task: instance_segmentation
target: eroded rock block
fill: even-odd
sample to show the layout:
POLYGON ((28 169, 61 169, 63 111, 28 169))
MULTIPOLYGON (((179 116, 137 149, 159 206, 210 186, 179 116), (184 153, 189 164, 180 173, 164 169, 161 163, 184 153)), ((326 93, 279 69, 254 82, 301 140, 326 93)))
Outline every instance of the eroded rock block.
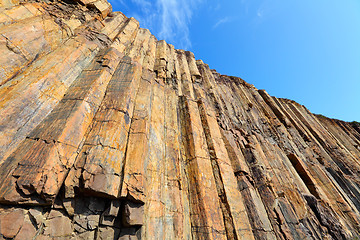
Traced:
POLYGON ((120 230, 119 228, 107 227, 100 227, 97 234, 98 234, 97 236, 99 240, 111 240, 118 239, 120 234, 120 230))
POLYGON ((118 200, 113 200, 112 202, 111 200, 110 206, 106 212, 105 214, 106 216, 110 216, 117 217, 119 212, 121 202, 118 200))
POLYGON ((35 227, 33 226, 32 222, 28 219, 26 219, 19 232, 17 233, 15 238, 14 239, 14 240, 18 240, 31 239, 35 236, 37 231, 35 227))
POLYGON ((44 234, 45 236, 49 236, 50 238, 57 237, 69 237, 72 235, 73 229, 72 223, 70 217, 69 219, 63 211, 55 210, 51 210, 46 221, 45 222, 44 234))
POLYGON ((24 216, 24 211, 21 209, 8 209, 4 211, 6 212, 0 214, 0 233, 6 238, 14 238, 22 227, 24 222, 25 214, 24 216))
POLYGON ((124 208, 122 214, 122 220, 124 225, 127 226, 139 226, 143 225, 144 221, 144 205, 141 203, 135 203, 130 201, 126 201, 124 204, 124 208))
POLYGON ((32 208, 30 209, 29 209, 28 213, 33 222, 34 222, 39 229, 40 225, 44 223, 46 219, 43 213, 43 210, 40 208, 32 208))
POLYGON ((72 240, 82 240, 95 239, 95 231, 88 231, 81 233, 77 234, 70 239, 72 240))
POLYGON ((139 229, 135 228, 131 227, 133 228, 126 228, 122 229, 119 236, 119 240, 136 240, 141 239, 140 234, 141 234, 139 229))

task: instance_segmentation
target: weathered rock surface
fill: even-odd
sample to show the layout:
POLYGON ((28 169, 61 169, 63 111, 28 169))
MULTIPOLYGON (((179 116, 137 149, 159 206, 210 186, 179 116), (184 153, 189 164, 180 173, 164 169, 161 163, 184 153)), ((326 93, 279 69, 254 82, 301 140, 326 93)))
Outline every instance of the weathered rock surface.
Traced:
POLYGON ((163 40, 159 41, 146 29, 140 28, 137 21, 118 12, 113 12, 107 0, 42 1, 0 0, 0 239, 268 239, 359 239, 360 232, 360 124, 340 121, 312 114, 306 108, 291 100, 275 98, 238 78, 221 75, 200 60, 196 60, 193 53, 175 49, 163 40))

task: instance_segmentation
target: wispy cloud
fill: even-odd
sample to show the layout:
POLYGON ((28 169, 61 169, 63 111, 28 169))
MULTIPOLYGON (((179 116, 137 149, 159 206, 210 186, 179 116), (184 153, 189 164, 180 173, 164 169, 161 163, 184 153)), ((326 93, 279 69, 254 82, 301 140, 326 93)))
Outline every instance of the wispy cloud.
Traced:
MULTIPOLYGON (((141 27, 149 28, 156 37, 160 39, 165 39, 166 41, 175 45, 179 48, 187 49, 191 48, 191 43, 189 29, 193 13, 202 2, 207 0, 156 0, 152 1, 148 0, 131 0, 131 3, 138 7, 130 10, 129 16, 135 17, 140 23, 141 27)), ((110 2, 115 2, 125 4, 123 0, 110 0, 110 2)))
POLYGON ((244 11, 245 15, 249 15, 254 18, 254 21, 258 24, 262 23, 263 22, 269 18, 275 15, 276 15, 277 10, 278 6, 282 5, 280 0, 261 0, 257 1, 247 0, 240 0, 242 8, 244 11))
POLYGON ((159 7, 162 21, 161 22, 161 29, 159 33, 159 37, 172 42, 177 42, 181 48, 187 49, 191 47, 191 43, 189 33, 189 26, 191 22, 192 17, 194 9, 203 1, 199 0, 157 0, 159 7))
POLYGON ((256 16, 257 18, 260 22, 273 16, 278 12, 277 6, 281 5, 280 3, 279 5, 279 0, 263 0, 256 10, 256 16))
POLYGON ((220 19, 213 25, 212 29, 215 29, 221 25, 232 21, 232 20, 231 18, 227 16, 228 17, 225 17, 221 19, 220 19))
POLYGON ((264 9, 259 8, 257 11, 257 16, 260 18, 262 18, 264 14, 264 9))

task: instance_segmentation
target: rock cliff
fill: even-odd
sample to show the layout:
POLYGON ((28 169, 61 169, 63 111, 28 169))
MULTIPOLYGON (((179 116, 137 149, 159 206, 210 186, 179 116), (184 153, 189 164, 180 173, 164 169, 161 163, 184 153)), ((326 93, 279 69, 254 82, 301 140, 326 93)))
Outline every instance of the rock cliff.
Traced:
POLYGON ((146 29, 142 29, 134 18, 128 18, 119 12, 113 12, 107 0, 68 0, 38 1, 0 0, 0 239, 268 239, 359 239, 360 230, 360 124, 340 121, 312 114, 303 106, 293 101, 274 97, 239 78, 221 75, 200 60, 195 60, 193 53, 176 49, 164 41, 159 41, 146 29))

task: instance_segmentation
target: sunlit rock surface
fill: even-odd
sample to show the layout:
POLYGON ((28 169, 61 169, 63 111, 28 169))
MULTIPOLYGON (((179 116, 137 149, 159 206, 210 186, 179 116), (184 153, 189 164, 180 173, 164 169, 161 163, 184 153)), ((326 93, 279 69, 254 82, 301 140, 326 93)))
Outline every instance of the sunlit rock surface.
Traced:
POLYGON ((312 114, 303 106, 290 100, 276 98, 238 78, 221 75, 200 60, 195 60, 193 53, 175 49, 164 41, 159 41, 146 29, 140 28, 137 21, 118 12, 112 12, 110 4, 105 0, 32 1, 0 0, 0 239, 358 239, 360 228, 360 125, 326 118, 312 114))

